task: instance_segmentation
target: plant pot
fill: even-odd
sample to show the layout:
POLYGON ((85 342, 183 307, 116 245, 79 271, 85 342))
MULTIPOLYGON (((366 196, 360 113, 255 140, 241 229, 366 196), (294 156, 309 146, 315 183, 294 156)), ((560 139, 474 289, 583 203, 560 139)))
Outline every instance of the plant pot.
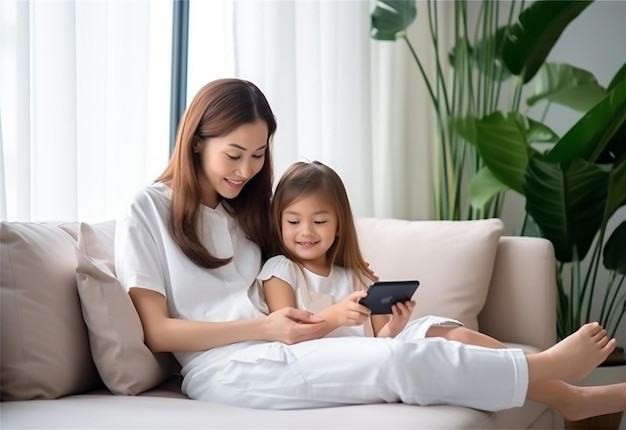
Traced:
MULTIPOLYGON (((626 359, 623 347, 617 347, 613 353, 599 366, 595 369, 585 378, 581 381, 577 381, 576 385, 586 386, 597 385, 603 385, 622 382, 626 381, 626 359)), ((624 413, 620 412, 592 417, 583 420, 575 421, 564 420, 566 430, 581 430, 585 429, 590 430, 619 430, 624 413)))

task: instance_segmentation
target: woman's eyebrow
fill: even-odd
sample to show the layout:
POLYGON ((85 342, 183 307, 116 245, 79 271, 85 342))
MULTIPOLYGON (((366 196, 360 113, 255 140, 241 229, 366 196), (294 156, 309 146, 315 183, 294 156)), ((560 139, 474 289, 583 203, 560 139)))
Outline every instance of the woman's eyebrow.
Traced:
MULTIPOLYGON (((228 145, 246 152, 248 149, 236 143, 231 143, 228 145)), ((255 152, 266 148, 267 146, 268 145, 264 144, 263 145, 252 151, 255 152)))

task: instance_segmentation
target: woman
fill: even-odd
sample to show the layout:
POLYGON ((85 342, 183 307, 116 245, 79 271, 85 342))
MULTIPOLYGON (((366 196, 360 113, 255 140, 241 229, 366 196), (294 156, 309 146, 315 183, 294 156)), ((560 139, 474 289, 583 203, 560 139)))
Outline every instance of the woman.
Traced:
MULTIPOLYGON (((277 127, 270 106, 260 90, 250 82, 234 79, 212 81, 198 92, 180 122, 174 154, 161 177, 138 193, 116 231, 116 269, 121 282, 127 288, 143 324, 147 345, 154 351, 172 351, 182 366, 183 390, 190 398, 253 407, 282 409, 399 401, 416 404, 452 404, 494 411, 519 406, 528 398, 554 407, 570 420, 626 409, 626 384, 583 388, 565 384, 561 379, 583 376, 605 359, 616 344, 596 322, 588 325, 545 352, 526 355, 520 350, 478 347, 437 337, 407 341, 389 338, 322 338, 327 331, 327 322, 309 312, 288 307, 263 316, 247 295, 268 249, 269 205, 272 184, 271 139, 277 127), (466 384, 457 383, 460 376, 466 384)), ((357 308, 364 318, 369 315, 366 307, 357 308)))

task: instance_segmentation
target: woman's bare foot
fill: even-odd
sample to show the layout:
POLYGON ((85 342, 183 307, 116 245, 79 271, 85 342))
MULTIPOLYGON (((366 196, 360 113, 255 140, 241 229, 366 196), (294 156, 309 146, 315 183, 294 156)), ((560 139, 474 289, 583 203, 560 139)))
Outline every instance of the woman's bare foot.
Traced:
POLYGON ((617 412, 626 411, 626 382, 617 384, 601 386, 581 387, 571 387, 576 391, 577 395, 573 396, 565 396, 570 398, 561 405, 556 405, 556 409, 560 412, 563 417, 571 421, 576 421, 595 416, 617 412))
POLYGON ((594 322, 583 325, 580 329, 547 350, 527 357, 529 365, 530 376, 535 380, 548 379, 563 379, 570 378, 574 380, 582 379, 606 359, 616 346, 616 340, 608 338, 604 329, 600 324, 594 322))
POLYGON ((616 347, 616 340, 608 338, 605 330, 598 322, 592 322, 584 325, 577 331, 561 341, 548 351, 554 350, 555 354, 562 354, 559 359, 563 365, 563 358, 566 358, 565 362, 572 365, 571 373, 567 376, 575 380, 584 378, 594 369, 605 360, 616 347))

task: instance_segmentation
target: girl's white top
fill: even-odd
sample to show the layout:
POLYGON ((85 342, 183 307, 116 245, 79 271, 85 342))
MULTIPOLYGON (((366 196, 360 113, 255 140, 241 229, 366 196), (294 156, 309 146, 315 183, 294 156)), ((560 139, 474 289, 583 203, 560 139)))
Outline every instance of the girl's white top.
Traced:
MULTIPOLYGON (((170 316, 190 320, 222 322, 263 316, 247 297, 248 291, 254 283, 261 266, 261 255, 259 247, 247 238, 235 219, 229 215, 221 202, 215 209, 205 206, 201 206, 200 229, 201 240, 212 255, 223 258, 232 258, 231 262, 217 269, 205 269, 196 265, 182 252, 169 233, 169 226, 171 189, 160 182, 143 188, 136 194, 126 214, 116 225, 115 250, 116 271, 121 284, 127 289, 137 286, 158 292, 166 297, 170 316)), ((174 354, 183 367, 202 352, 180 353, 174 354)), ((237 346, 243 347, 245 342, 237 346)))
MULTIPOLYGON (((354 291, 354 278, 352 272, 340 266, 332 266, 328 276, 322 276, 298 265, 283 255, 279 255, 271 258, 265 263, 258 277, 260 284, 265 280, 275 277, 284 281, 294 289, 296 307, 314 312, 318 312, 344 299, 354 291)), ((366 332, 363 326, 345 326, 337 328, 327 335, 327 337, 354 336, 365 336, 366 332)), ((250 298, 262 312, 268 313, 268 309, 263 297, 262 286, 253 287, 250 298), (253 291, 258 288, 258 295, 253 291)))

